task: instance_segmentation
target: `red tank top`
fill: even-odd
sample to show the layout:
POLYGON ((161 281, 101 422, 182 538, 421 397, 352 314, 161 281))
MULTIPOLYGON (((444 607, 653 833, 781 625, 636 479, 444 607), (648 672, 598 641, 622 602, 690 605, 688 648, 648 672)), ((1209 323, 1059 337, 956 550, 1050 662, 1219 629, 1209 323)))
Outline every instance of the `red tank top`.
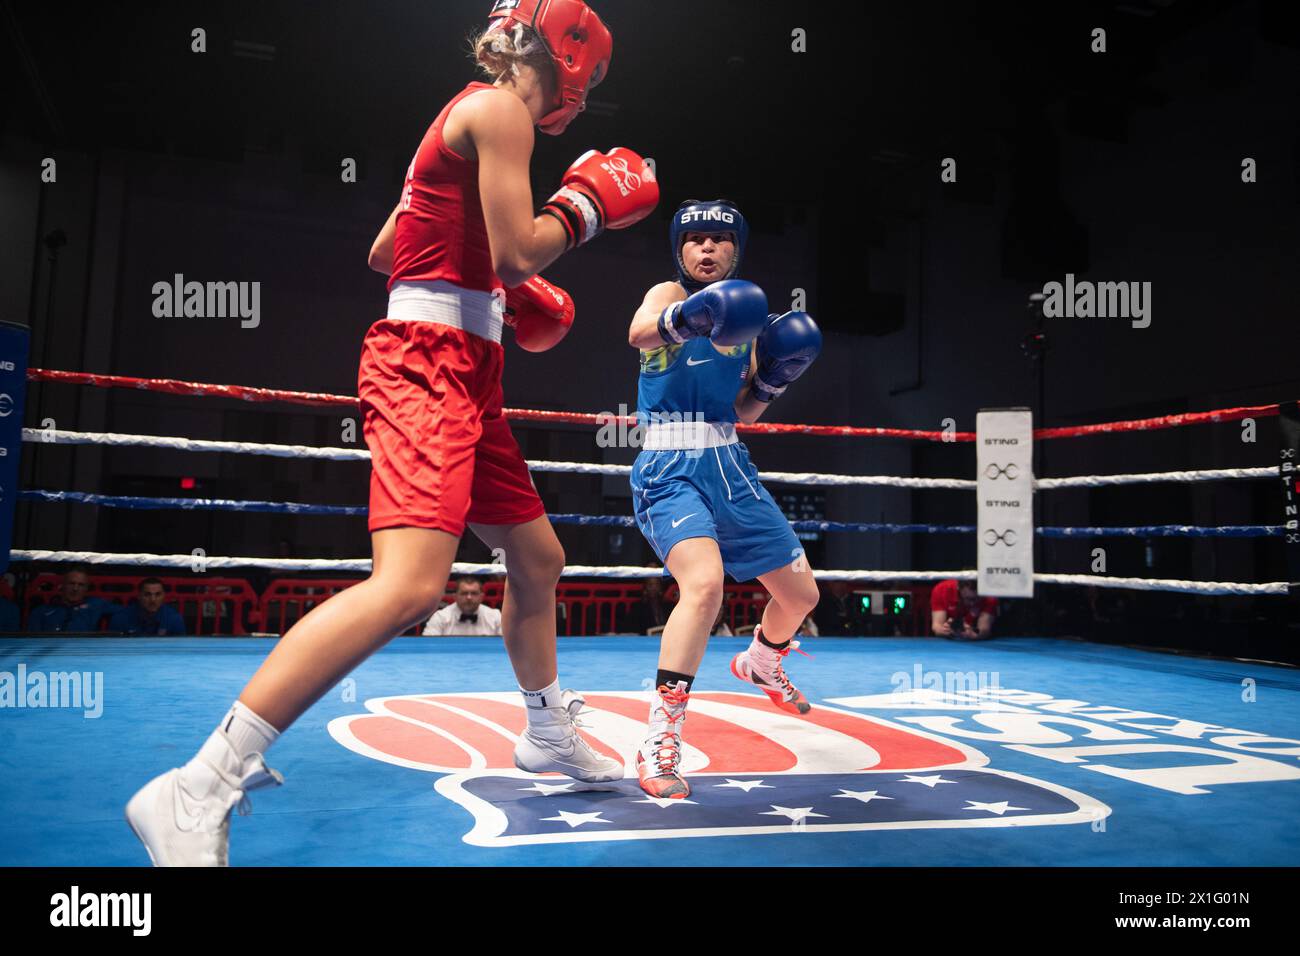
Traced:
POLYGON ((477 161, 469 161, 449 148, 443 137, 443 125, 452 107, 470 94, 493 87, 487 83, 473 82, 449 101, 426 132, 409 167, 395 225, 394 258, 388 288, 400 280, 445 280, 463 288, 489 292, 503 285, 493 270, 490 248, 480 200, 477 161))

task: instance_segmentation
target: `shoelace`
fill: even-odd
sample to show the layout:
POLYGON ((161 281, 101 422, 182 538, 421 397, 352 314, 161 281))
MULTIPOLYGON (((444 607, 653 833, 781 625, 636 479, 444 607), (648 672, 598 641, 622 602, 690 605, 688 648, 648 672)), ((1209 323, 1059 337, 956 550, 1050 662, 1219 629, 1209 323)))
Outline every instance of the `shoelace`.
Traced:
POLYGON ((235 808, 240 816, 249 816, 252 811, 251 803, 248 798, 248 792, 269 787, 282 785, 284 779, 281 773, 267 766, 264 759, 260 755, 252 773, 241 781, 241 786, 234 791, 240 796, 235 808))
POLYGON ((798 693, 783 670, 783 659, 789 654, 791 650, 795 650, 807 657, 813 656, 801 650, 798 641, 791 641, 787 647, 774 651, 778 658, 773 676, 781 688, 786 699, 791 699, 798 693))
POLYGON ((669 725, 669 731, 661 735, 655 742, 655 748, 652 755, 661 775, 675 773, 681 759, 680 736, 673 728, 683 720, 685 715, 685 705, 690 695, 662 686, 658 691, 660 698, 658 712, 669 725), (665 704, 672 705, 676 713, 671 713, 665 704))
MULTIPOLYGON (((791 639, 785 648, 775 652, 783 658, 788 655, 790 650, 794 650, 802 655, 811 659, 813 655, 801 649, 801 641, 791 639)), ((761 625, 755 625, 755 638, 761 637, 761 625)))
POLYGON ((566 707, 567 719, 573 731, 573 737, 576 745, 581 747, 595 758, 599 756, 578 731, 588 728, 588 724, 581 722, 578 718, 588 710, 584 706, 580 706, 576 712, 570 711, 566 707))
POLYGON ((675 774, 681 758, 680 745, 680 738, 675 734, 664 734, 659 739, 652 754, 652 758, 659 770, 659 775, 675 774))
POLYGON ((783 658, 788 655, 790 648, 788 647, 777 652, 778 656, 775 671, 775 677, 777 682, 782 689, 786 698, 790 698, 795 692, 792 683, 784 671, 783 666, 783 658))

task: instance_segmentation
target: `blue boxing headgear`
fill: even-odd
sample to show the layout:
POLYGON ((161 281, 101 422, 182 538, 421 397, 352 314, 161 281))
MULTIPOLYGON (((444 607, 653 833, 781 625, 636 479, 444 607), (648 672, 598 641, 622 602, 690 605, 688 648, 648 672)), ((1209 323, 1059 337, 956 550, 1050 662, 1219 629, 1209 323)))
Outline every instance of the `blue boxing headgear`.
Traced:
POLYGON ((670 239, 674 262, 682 285, 690 292, 698 291, 710 283, 700 282, 689 275, 682 257, 683 237, 689 232, 732 232, 735 237, 735 253, 729 272, 719 279, 735 278, 738 274, 748 235, 747 221, 731 201, 723 199, 704 201, 691 199, 683 203, 674 214, 670 227, 670 239))

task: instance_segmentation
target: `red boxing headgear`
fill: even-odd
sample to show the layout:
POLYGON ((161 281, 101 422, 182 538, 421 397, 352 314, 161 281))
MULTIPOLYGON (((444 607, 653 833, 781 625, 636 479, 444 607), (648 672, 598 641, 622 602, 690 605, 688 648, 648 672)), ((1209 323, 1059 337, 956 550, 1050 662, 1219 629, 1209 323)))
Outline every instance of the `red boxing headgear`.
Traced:
POLYGON ((492 20, 489 30, 508 30, 516 23, 530 27, 540 39, 556 67, 557 93, 555 107, 537 122, 543 133, 560 135, 576 115, 584 109, 588 85, 595 86, 607 76, 612 52, 612 34, 592 9, 582 0, 496 0, 490 16, 492 20))

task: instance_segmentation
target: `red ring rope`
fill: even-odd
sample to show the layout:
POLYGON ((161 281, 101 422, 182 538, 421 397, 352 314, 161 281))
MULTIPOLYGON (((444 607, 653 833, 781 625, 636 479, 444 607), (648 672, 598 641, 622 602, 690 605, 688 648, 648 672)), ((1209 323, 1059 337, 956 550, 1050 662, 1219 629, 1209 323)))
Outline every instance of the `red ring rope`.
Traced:
MULTIPOLYGON (((151 379, 32 368, 28 370, 28 381, 78 384, 106 388, 128 388, 172 394, 226 397, 255 402, 279 402, 315 406, 355 406, 358 400, 355 396, 179 381, 171 379, 151 379)), ((1038 440, 1124 432, 1137 432, 1205 423, 1221 423, 1252 417, 1269 417, 1278 415, 1279 405, 1273 404, 1169 415, 1142 419, 1073 426, 1034 429, 1034 437, 1038 440)), ((800 434, 821 436, 902 438, 943 442, 969 442, 975 440, 975 433, 874 427, 765 423, 737 424, 737 432, 763 434, 800 434)), ((634 417, 581 413, 508 408, 503 410, 506 418, 512 420, 593 425, 634 424, 634 417)))

